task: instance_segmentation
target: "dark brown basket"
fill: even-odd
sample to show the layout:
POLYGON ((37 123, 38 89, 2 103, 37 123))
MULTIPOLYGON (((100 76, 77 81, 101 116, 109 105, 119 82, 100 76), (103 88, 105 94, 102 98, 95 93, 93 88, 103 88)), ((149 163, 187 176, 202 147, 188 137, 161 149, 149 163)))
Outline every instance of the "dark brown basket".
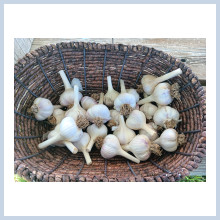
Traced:
POLYGON ((61 43, 54 45, 44 46, 27 54, 24 58, 18 61, 14 68, 15 74, 15 79, 14 84, 15 88, 14 111, 15 131, 14 144, 14 168, 16 173, 30 181, 60 182, 79 181, 108 181, 112 182, 117 181, 177 181, 187 175, 194 169, 198 168, 198 164, 205 155, 206 151, 206 100, 205 93, 199 81, 197 76, 193 74, 190 68, 183 63, 169 55, 161 51, 143 46, 131 46, 111 44, 104 45, 95 43, 71 42, 67 43, 61 43), (36 147, 42 140, 42 134, 48 131, 51 127, 45 121, 41 122, 35 120, 32 116, 27 113, 27 109, 31 106, 35 98, 39 96, 49 98, 53 104, 57 104, 59 99, 59 95, 63 92, 64 88, 60 77, 58 71, 64 69, 69 78, 78 77, 82 82, 85 90, 84 94, 89 94, 104 91, 105 93, 107 88, 106 81, 106 76, 111 74, 114 88, 118 88, 120 78, 125 80, 126 87, 137 87, 143 74, 153 74, 159 76, 176 69, 181 68, 183 72, 182 75, 168 81, 172 83, 178 82, 181 88, 181 101, 174 100, 171 105, 180 112, 182 121, 178 126, 177 130, 186 134, 187 142, 184 146, 177 148, 178 152, 171 153, 165 152, 161 157, 153 156, 148 160, 139 164, 127 161, 126 159, 119 156, 107 161, 102 158, 99 151, 94 148, 91 153, 92 165, 87 166, 81 153, 74 155, 69 152, 66 148, 48 148, 45 150, 40 150, 36 147))

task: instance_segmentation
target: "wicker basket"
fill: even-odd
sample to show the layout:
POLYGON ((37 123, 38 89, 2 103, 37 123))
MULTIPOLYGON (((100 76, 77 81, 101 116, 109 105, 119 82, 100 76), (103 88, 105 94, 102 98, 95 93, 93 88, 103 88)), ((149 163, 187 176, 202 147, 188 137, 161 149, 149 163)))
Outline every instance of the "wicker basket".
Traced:
POLYGON ((109 181, 113 182, 118 181, 159 181, 177 181, 187 175, 194 169, 198 168, 198 164, 205 155, 206 151, 206 102, 205 93, 197 78, 185 64, 165 53, 156 49, 143 46, 129 46, 118 44, 108 44, 104 45, 95 43, 71 42, 67 43, 61 43, 54 45, 44 46, 27 54, 24 58, 18 61, 14 68, 15 74, 15 96, 14 100, 15 104, 14 117, 15 122, 14 153, 14 169, 16 173, 30 181, 58 182, 83 181, 109 181), (58 104, 59 96, 64 90, 58 70, 64 69, 69 78, 77 77, 83 82, 84 90, 84 94, 89 94, 103 91, 106 92, 107 87, 106 76, 111 74, 114 88, 118 88, 120 78, 125 80, 126 87, 136 87, 140 82, 142 75, 149 74, 159 76, 181 67, 183 74, 168 81, 172 83, 178 82, 181 88, 181 101, 174 100, 171 105, 179 111, 182 121, 178 126, 177 130, 186 134, 187 143, 177 149, 179 151, 172 153, 164 152, 161 157, 153 156, 148 160, 139 164, 135 164, 119 156, 109 160, 102 158, 99 151, 94 148, 90 154, 93 162, 91 166, 87 166, 81 153, 74 155, 69 152, 66 148, 50 147, 40 151, 37 146, 42 140, 42 134, 46 132, 50 129, 50 125, 46 121, 40 122, 35 120, 31 115, 27 113, 27 109, 31 106, 35 98, 39 96, 49 98, 53 104, 58 104))

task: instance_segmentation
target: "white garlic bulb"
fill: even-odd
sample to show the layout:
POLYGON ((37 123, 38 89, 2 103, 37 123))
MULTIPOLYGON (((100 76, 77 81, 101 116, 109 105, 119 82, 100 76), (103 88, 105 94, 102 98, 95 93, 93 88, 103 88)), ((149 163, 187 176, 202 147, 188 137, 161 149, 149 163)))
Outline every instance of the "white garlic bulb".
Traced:
POLYGON ((151 141, 153 141, 157 139, 158 137, 157 131, 156 131, 155 127, 152 126, 152 123, 148 123, 147 125, 148 125, 156 132, 156 136, 155 133, 153 136, 149 134, 146 130, 142 129, 139 130, 139 134, 147 136, 150 140, 151 141))
POLYGON ((74 106, 71 108, 65 113, 65 117, 71 117, 76 121, 78 117, 79 116, 81 115, 82 117, 86 118, 86 111, 80 106, 79 101, 79 92, 78 87, 76 84, 74 87, 74 106))
POLYGON ((113 133, 118 139, 121 145, 123 145, 127 144, 136 136, 135 132, 127 127, 125 123, 124 118, 122 115, 120 115, 119 120, 119 125, 115 131, 113 133))
POLYGON ((65 116, 65 111, 64 111, 61 109, 55 109, 53 112, 52 116, 49 117, 48 120, 52 125, 56 125, 60 123, 65 116))
POLYGON ((90 138, 89 134, 88 134, 85 132, 84 131, 82 137, 78 141, 73 143, 75 147, 77 147, 78 150, 83 153, 84 157, 86 161, 87 165, 91 165, 92 163, 92 161, 89 154, 86 150, 86 148, 90 140, 90 138))
MULTIPOLYGON (((54 145, 60 147, 64 147, 66 146, 70 151, 71 152, 74 154, 75 154, 79 151, 78 150, 70 141, 59 141, 55 143, 54 144, 54 145)), ((48 137, 48 139, 50 139, 58 135, 59 135, 60 127, 60 125, 57 125, 53 131, 49 132, 48 137)))
POLYGON ((87 127, 87 132, 90 136, 90 141, 86 148, 87 152, 90 152, 95 142, 98 137, 104 137, 106 136, 108 131, 106 126, 104 125, 103 125, 100 127, 98 127, 94 124, 87 127))
POLYGON ((84 96, 81 100, 81 104, 82 106, 86 111, 93 106, 97 104, 98 104, 95 99, 92 98, 88 96, 84 96))
POLYGON ((131 94, 135 96, 136 102, 138 102, 140 98, 140 97, 136 90, 132 88, 130 89, 126 89, 127 93, 131 94))
POLYGON ((162 76, 158 77, 153 76, 151 75, 147 75, 143 76, 142 80, 141 81, 142 85, 144 90, 147 95, 151 95, 153 92, 156 86, 160 83, 177 76, 181 74, 182 74, 182 70, 179 68, 175 70, 162 76))
POLYGON ((146 122, 146 118, 143 112, 142 112, 138 110, 133 110, 126 121, 126 123, 127 127, 134 130, 138 130, 142 129, 146 130, 146 133, 147 131, 152 138, 153 138, 157 136, 157 132, 155 132, 155 130, 150 127, 152 126, 147 125, 146 122))
POLYGON ((112 107, 114 105, 114 101, 117 97, 120 94, 113 88, 112 83, 111 76, 107 76, 108 91, 107 92, 104 97, 104 102, 108 107, 112 107))
POLYGON ((151 120, 153 116, 157 110, 158 109, 157 106, 154 105, 150 103, 146 103, 140 107, 140 111, 141 111, 145 114, 146 118, 150 120, 150 118, 151 120))
MULTIPOLYGON (((60 70, 59 73, 62 79, 64 86, 65 90, 60 96, 60 104, 63 106, 68 106, 74 104, 74 90, 71 85, 69 81, 66 76, 65 72, 62 70, 60 70)), ((79 100, 81 100, 82 96, 82 95, 79 91, 79 100)))
POLYGON ((79 79, 77 78, 73 78, 72 82, 71 83, 72 88, 74 88, 75 85, 77 85, 79 89, 79 91, 83 91, 82 85, 79 79))
POLYGON ((114 120, 115 124, 115 125, 119 125, 119 121, 120 113, 118 111, 114 110, 110 110, 111 121, 112 120, 114 120))
POLYGON ((174 129, 170 128, 163 131, 163 132, 159 138, 152 142, 158 144, 165 150, 169 152, 172 152, 176 150, 178 146, 184 143, 185 143, 185 136, 184 134, 180 134, 180 136, 174 129))
POLYGON ((31 113, 33 113, 34 114, 36 119, 40 121, 47 119, 53 112, 55 108, 59 108, 62 106, 54 106, 49 99, 39 97, 35 99, 33 104, 30 109, 31 113))
POLYGON ((126 90, 123 80, 120 80, 121 90, 121 95, 120 93, 116 99, 115 98, 114 105, 114 109, 115 109, 123 115, 126 116, 128 116, 132 110, 136 107, 136 99, 134 95, 132 94, 127 93, 126 90))
POLYGON ((103 144, 101 148, 101 154, 103 158, 108 159, 109 159, 118 155, 119 155, 128 159, 136 163, 139 163, 140 161, 140 160, 132 156, 123 150, 121 146, 117 137, 111 134, 106 136, 103 142, 103 144))
POLYGON ((180 120, 179 119, 179 112, 175 109, 169 106, 165 106, 158 108, 158 109, 155 113, 153 117, 155 124, 165 128, 175 128, 178 122, 182 121, 180 120))
POLYGON ((104 94, 102 92, 100 95, 100 99, 99 104, 95 105, 88 109, 86 113, 86 117, 87 117, 89 121, 95 124, 99 127, 103 124, 110 120, 111 118, 109 109, 104 104, 100 104, 103 103, 104 94))
POLYGON ((38 147, 39 148, 41 149, 58 142, 61 141, 66 141, 73 142, 77 141, 81 138, 83 133, 82 131, 83 130, 78 128, 74 120, 70 117, 65 117, 61 122, 59 125, 59 130, 55 136, 39 144, 38 147))
POLYGON ((160 105, 168 105, 173 101, 173 97, 171 95, 171 87, 169 83, 159 83, 155 88, 152 94, 146 98, 143 99, 138 102, 139 105, 142 105, 149 102, 155 102, 159 104, 160 105))

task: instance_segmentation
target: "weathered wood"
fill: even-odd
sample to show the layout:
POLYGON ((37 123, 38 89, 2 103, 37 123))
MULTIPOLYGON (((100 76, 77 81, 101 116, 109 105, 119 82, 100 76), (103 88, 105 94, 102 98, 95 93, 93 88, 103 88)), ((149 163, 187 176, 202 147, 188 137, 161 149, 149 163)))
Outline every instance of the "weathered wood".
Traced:
POLYGON ((191 172, 190 171, 190 176, 206 176, 206 158, 205 156, 202 160, 202 161, 199 165, 199 167, 191 172))

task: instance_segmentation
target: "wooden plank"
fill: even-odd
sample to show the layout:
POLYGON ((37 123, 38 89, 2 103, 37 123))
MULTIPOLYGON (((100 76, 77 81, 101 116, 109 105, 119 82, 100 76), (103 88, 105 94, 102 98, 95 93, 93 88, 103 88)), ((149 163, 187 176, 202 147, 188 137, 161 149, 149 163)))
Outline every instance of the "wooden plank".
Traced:
POLYGON ((114 38, 114 43, 128 44, 135 45, 144 45, 150 47, 152 47, 156 49, 161 50, 173 56, 174 57, 179 59, 185 61, 186 65, 190 67, 194 73, 198 76, 201 81, 205 82, 206 78, 206 39, 204 38, 177 38, 179 39, 173 38, 161 38, 163 39, 157 38, 114 38))
POLYGON ((75 41, 76 42, 92 42, 101 43, 103 44, 110 43, 108 44, 112 43, 112 38, 34 38, 34 40, 32 44, 31 50, 34 50, 40 47, 41 46, 63 42, 75 41))
POLYGON ((199 165, 199 167, 191 172, 190 171, 190 176, 206 176, 206 158, 205 156, 202 160, 202 161, 199 165))

